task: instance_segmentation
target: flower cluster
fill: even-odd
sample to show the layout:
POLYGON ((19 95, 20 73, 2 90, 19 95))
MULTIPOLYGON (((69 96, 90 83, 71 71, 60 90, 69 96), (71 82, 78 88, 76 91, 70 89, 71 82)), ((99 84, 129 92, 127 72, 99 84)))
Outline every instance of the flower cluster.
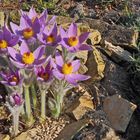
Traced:
POLYGON ((0 34, 0 52, 8 62, 9 71, 6 66, 0 73, 1 78, 0 82, 6 86, 6 87, 11 89, 10 91, 8 100, 11 107, 19 106, 23 105, 22 94, 24 95, 25 105, 25 114, 29 122, 33 121, 32 111, 31 104, 31 100, 35 110, 37 108, 37 104, 41 103, 41 118, 44 120, 46 116, 46 95, 48 91, 51 91, 52 95, 51 97, 48 97, 48 104, 50 108, 52 114, 55 118, 59 117, 62 108, 63 98, 68 90, 78 85, 79 82, 89 79, 90 77, 85 75, 79 74, 78 71, 80 67, 80 60, 75 59, 75 54, 80 51, 87 50, 92 50, 91 46, 85 44, 89 34, 88 32, 78 35, 78 28, 76 23, 72 23, 66 31, 60 26, 57 25, 56 18, 54 15, 49 21, 48 18, 48 14, 46 9, 40 14, 36 13, 35 9, 32 7, 29 12, 21 11, 20 25, 11 22, 10 26, 12 30, 11 32, 6 25, 1 29, 0 34), (40 91, 41 100, 39 103, 37 99, 37 94, 36 90, 38 87, 40 91), (59 47, 57 46, 61 46, 61 52, 59 47), (47 53, 52 49, 51 53, 47 53))

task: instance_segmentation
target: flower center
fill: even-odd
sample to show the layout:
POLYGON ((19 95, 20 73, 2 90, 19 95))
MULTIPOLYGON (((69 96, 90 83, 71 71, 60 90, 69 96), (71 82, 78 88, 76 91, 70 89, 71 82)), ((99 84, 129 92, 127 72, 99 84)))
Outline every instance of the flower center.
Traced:
POLYGON ((0 48, 2 49, 7 48, 8 45, 6 41, 4 40, 0 40, 0 48))
POLYGON ((30 39, 32 36, 33 38, 34 32, 32 28, 27 28, 23 30, 23 35, 25 39, 30 39))
POLYGON ((22 59, 23 63, 28 64, 32 64, 33 63, 35 59, 33 53, 29 52, 27 52, 23 54, 22 59))
POLYGON ((62 68, 62 73, 68 75, 66 74, 71 74, 73 70, 72 64, 70 63, 66 64, 68 63, 65 63, 62 68))
POLYGON ((48 37, 47 35, 46 42, 49 43, 54 43, 55 41, 55 39, 53 35, 49 35, 48 37))
POLYGON ((77 38, 75 37, 71 37, 69 38, 68 39, 68 44, 72 47, 76 46, 78 43, 79 42, 77 38))
POLYGON ((10 82, 15 82, 17 84, 19 81, 18 77, 14 76, 10 79, 10 82))
POLYGON ((44 81, 47 81, 49 78, 49 74, 47 73, 41 73, 40 76, 43 80, 44 78, 44 81))

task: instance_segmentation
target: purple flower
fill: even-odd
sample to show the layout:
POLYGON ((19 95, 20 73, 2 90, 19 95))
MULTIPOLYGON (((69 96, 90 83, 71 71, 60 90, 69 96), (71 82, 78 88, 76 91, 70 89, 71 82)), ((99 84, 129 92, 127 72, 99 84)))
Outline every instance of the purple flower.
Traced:
POLYGON ((19 37, 18 36, 11 33, 5 25, 2 30, 1 32, 0 30, 0 52, 3 53, 7 52, 7 48, 9 47, 13 47, 14 46, 18 43, 19 39, 19 37))
POLYGON ((60 41, 61 40, 60 35, 58 35, 57 27, 56 22, 53 27, 52 25, 52 28, 48 31, 46 28, 43 33, 43 34, 38 35, 38 38, 41 42, 42 43, 45 45, 50 46, 56 46, 60 41))
POLYGON ((74 23, 72 23, 66 33, 63 28, 60 28, 60 32, 62 40, 61 43, 61 45, 67 49, 69 50, 67 51, 74 52, 85 50, 92 50, 92 49, 89 45, 85 44, 83 44, 86 40, 87 39, 89 34, 88 32, 84 33, 79 36, 78 37, 77 25, 74 23))
POLYGON ((82 81, 86 80, 90 78, 90 76, 83 75, 79 74, 77 74, 77 72, 80 66, 80 62, 79 60, 75 60, 70 62, 64 62, 64 61, 61 55, 57 52, 56 55, 55 59, 54 68, 53 73, 55 77, 62 80, 62 79, 67 81, 67 82, 76 86, 78 81, 82 81))
POLYGON ((20 68, 24 68, 31 69, 35 66, 38 66, 43 64, 46 60, 47 59, 43 57, 42 59, 42 57, 44 53, 45 49, 45 47, 43 46, 38 47, 33 53, 30 51, 26 43, 26 42, 23 41, 20 47, 20 52, 18 52, 14 49, 12 48, 8 48, 8 50, 10 57, 11 62, 17 67, 20 68))
POLYGON ((20 19, 20 24, 19 26, 11 22, 10 23, 11 28, 14 33, 20 36, 20 40, 28 40, 26 41, 31 40, 35 40, 33 39, 37 38, 37 34, 40 33, 40 29, 41 27, 39 21, 39 20, 40 19, 36 18, 33 23, 32 21, 32 24, 29 24, 22 16, 20 19))
POLYGON ((33 25, 31 24, 36 20, 34 19, 38 19, 40 24, 42 28, 43 31, 45 27, 47 25, 53 24, 55 21, 56 17, 54 16, 53 15, 52 19, 48 20, 48 14, 47 10, 45 10, 39 15, 32 6, 30 10, 28 11, 30 12, 25 12, 21 11, 23 17, 27 22, 29 25, 33 25))
POLYGON ((49 60, 47 65, 45 66, 47 67, 39 66, 41 67, 36 67, 35 69, 35 73, 37 77, 37 80, 43 82, 51 82, 53 79, 52 71, 51 60, 49 60))
POLYGON ((22 95, 16 92, 13 92, 9 97, 9 101, 12 106, 21 106, 23 102, 23 100, 22 95))
POLYGON ((19 70, 13 71, 11 70, 7 72, 2 72, 4 71, 0 72, 0 75, 2 79, 2 81, 0 81, 2 84, 10 86, 21 86, 23 82, 23 77, 21 75, 19 70))

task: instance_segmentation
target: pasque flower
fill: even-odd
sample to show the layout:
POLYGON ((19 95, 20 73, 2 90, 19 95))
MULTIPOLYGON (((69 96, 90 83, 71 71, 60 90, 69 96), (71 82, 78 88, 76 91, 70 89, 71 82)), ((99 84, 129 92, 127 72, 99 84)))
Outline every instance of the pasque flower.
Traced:
POLYGON ((33 21, 30 25, 21 15, 20 21, 20 25, 19 26, 11 22, 10 23, 11 28, 14 33, 20 36, 20 40, 24 40, 23 39, 27 40, 31 39, 29 40, 36 38, 38 33, 40 32, 41 26, 38 18, 35 19, 34 22, 33 21))
POLYGON ((61 26, 60 30, 61 38, 62 38, 61 45, 67 49, 67 50, 71 52, 75 52, 83 50, 92 50, 92 49, 89 45, 85 44, 84 43, 88 37, 89 33, 87 32, 84 33, 79 36, 78 37, 77 25, 74 23, 72 23, 67 31, 65 31, 61 26))
POLYGON ((13 128, 12 126, 13 130, 12 135, 15 136, 17 135, 19 131, 18 132, 19 124, 19 117, 21 110, 22 112, 23 107, 24 99, 23 101, 22 94, 15 91, 16 92, 12 92, 7 98, 6 104, 10 111, 13 117, 13 128))
POLYGON ((40 41, 41 42, 45 45, 48 46, 56 46, 60 41, 61 40, 60 35, 58 35, 57 27, 56 22, 51 28, 49 31, 47 28, 46 28, 43 33, 38 35, 38 38, 40 41))
POLYGON ((31 24, 35 22, 35 19, 38 19, 40 24, 42 28, 42 31, 44 29, 46 25, 53 24, 55 21, 56 17, 54 15, 49 21, 48 18, 48 14, 47 10, 45 10, 40 14, 36 13, 35 9, 32 7, 31 8, 29 11, 30 12, 25 12, 21 11, 22 16, 23 16, 29 25, 33 25, 31 24))
POLYGON ((51 60, 49 60, 46 66, 47 67, 42 66, 38 67, 35 68, 35 73, 37 77, 37 80, 41 82, 47 82, 47 83, 52 81, 53 77, 52 71, 51 60))
POLYGON ((38 47, 34 52, 31 52, 28 47, 27 43, 23 41, 20 47, 20 52, 19 52, 12 48, 8 48, 8 50, 10 57, 11 62, 17 67, 20 68, 24 68, 31 69, 35 66, 38 66, 43 64, 46 60, 46 58, 42 57, 44 53, 45 47, 43 46, 38 47))
POLYGON ((22 105, 23 101, 22 94, 20 94, 16 92, 12 93, 9 97, 9 103, 13 106, 18 106, 22 105))
POLYGON ((57 52, 56 53, 55 61, 54 65, 53 63, 54 67, 53 73, 55 77, 62 80, 62 79, 67 81, 69 83, 76 86, 78 81, 82 81, 86 80, 90 78, 90 76, 82 75, 81 74, 77 74, 77 72, 80 66, 80 61, 78 60, 71 61, 69 62, 64 62, 64 61, 61 55, 57 52))
POLYGON ((0 32, 0 51, 1 53, 4 52, 2 53, 7 52, 7 48, 9 47, 13 47, 14 46, 18 43, 19 39, 19 37, 18 36, 11 33, 5 25, 0 32))
POLYGON ((0 74, 1 79, 2 77, 2 81, 0 81, 2 84, 9 86, 21 86, 23 82, 23 78, 22 75, 21 75, 19 70, 13 71, 14 70, 10 70, 7 72, 1 71, 0 74))

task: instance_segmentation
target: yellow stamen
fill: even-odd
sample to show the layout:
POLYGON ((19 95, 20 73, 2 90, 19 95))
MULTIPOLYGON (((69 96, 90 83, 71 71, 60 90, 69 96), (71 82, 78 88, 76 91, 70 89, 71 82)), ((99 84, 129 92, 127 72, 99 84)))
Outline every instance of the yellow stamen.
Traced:
POLYGON ((43 81, 47 81, 49 78, 49 74, 47 73, 43 73, 39 76, 45 80, 43 81))
POLYGON ((34 22, 36 19, 36 18, 40 18, 40 15, 38 15, 34 16, 31 20, 33 24, 34 22))
POLYGON ((37 17, 36 15, 35 18, 34 16, 31 20, 33 24, 34 22, 37 17))
POLYGON ((26 28, 25 30, 24 28, 23 35, 25 39, 30 39, 32 36, 33 38, 34 32, 32 28, 26 28))
POLYGON ((4 40, 0 40, 0 48, 2 49, 7 48, 8 45, 6 41, 4 40))
POLYGON ((29 52, 25 53, 24 53, 22 57, 22 59, 23 63, 28 64, 32 64, 33 63, 35 59, 33 53, 29 52))
POLYGON ((55 39, 53 35, 49 35, 46 39, 46 42, 49 43, 54 43, 55 41, 55 39))
POLYGON ((68 63, 65 63, 62 68, 62 73, 68 75, 66 74, 71 74, 73 70, 72 64, 70 63, 66 64, 68 63))
POLYGON ((10 81, 13 82, 19 83, 17 82, 19 82, 18 77, 14 76, 13 76, 10 81))
POLYGON ((77 38, 75 37, 71 37, 69 38, 68 39, 68 44, 72 47, 76 46, 78 43, 79 42, 77 38))

